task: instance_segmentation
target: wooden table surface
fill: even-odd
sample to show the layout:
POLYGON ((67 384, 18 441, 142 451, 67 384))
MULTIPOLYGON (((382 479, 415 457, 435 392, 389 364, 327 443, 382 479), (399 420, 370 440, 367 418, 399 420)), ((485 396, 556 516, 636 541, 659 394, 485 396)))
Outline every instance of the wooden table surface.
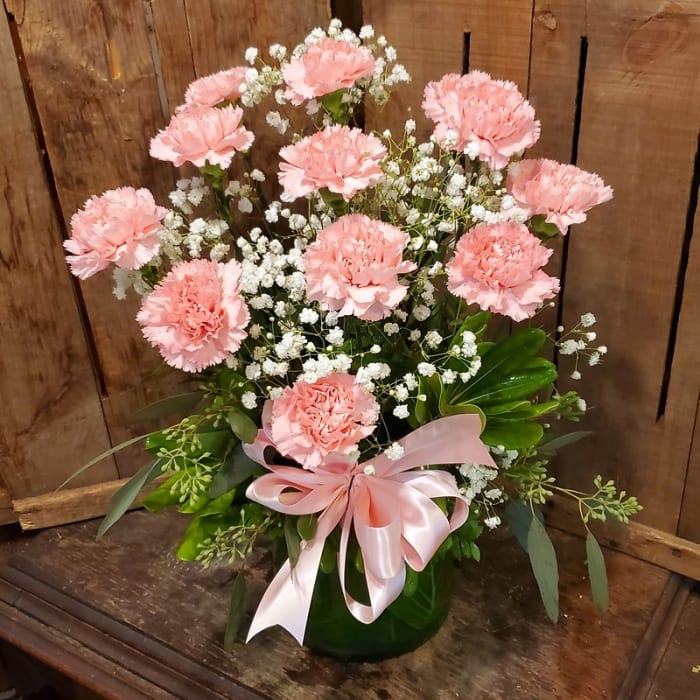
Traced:
MULTIPOLYGON (((458 583, 449 620, 431 641, 415 652, 377 664, 342 663, 310 654, 281 629, 268 630, 228 653, 221 647, 232 573, 225 567, 204 570, 197 564, 179 563, 172 552, 186 522, 179 516, 133 512, 124 517, 102 541, 95 541, 96 521, 57 528, 0 543, 0 606, 0 637, 45 661, 104 697, 125 700, 133 698, 263 698, 297 700, 369 698, 379 700, 429 699, 587 700, 646 697, 662 674, 674 679, 693 653, 700 655, 698 629, 669 628, 670 617, 679 615, 692 586, 664 570, 617 552, 607 552, 611 602, 607 614, 597 615, 589 598, 583 540, 554 530, 553 537, 560 561, 562 619, 554 626, 544 614, 526 556, 505 532, 485 538, 482 563, 467 562, 458 583), (669 648, 695 644, 682 661, 671 660, 658 649, 657 639, 665 637, 669 648), (660 669, 658 678, 649 677, 650 664, 660 669)), ((248 619, 271 571, 264 556, 253 572, 248 619)), ((673 689, 647 697, 668 700, 692 700, 700 695, 700 674, 692 675, 698 695, 674 695, 673 689)))

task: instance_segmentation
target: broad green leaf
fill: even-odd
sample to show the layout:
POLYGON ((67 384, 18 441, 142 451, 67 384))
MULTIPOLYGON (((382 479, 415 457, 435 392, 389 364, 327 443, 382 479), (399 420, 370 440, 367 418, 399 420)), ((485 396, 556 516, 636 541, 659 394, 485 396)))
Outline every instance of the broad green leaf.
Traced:
POLYGON ((122 442, 97 456, 81 467, 57 487, 56 491, 60 490, 68 483, 91 467, 115 453, 131 445, 148 438, 152 433, 146 433, 122 442))
POLYGON ((592 431, 576 431, 556 437, 544 443, 539 446, 539 451, 544 454, 553 454, 565 447, 575 443, 587 437, 592 434, 592 431))
POLYGON ((144 498, 143 505, 149 512, 158 513, 169 507, 178 503, 180 494, 178 490, 173 488, 178 481, 185 475, 181 471, 173 474, 163 483, 144 498))
POLYGON ((229 612, 224 634, 224 650, 231 651, 236 640, 239 632, 244 613, 246 590, 246 584, 244 574, 241 570, 236 576, 234 580, 231 595, 229 612))
POLYGON ((405 568, 406 572, 406 577, 404 587, 402 593, 403 594, 410 597, 416 593, 418 586, 419 580, 419 576, 417 572, 409 566, 407 564, 405 568))
POLYGON ((532 518, 529 526, 527 542, 527 550, 544 606, 549 617, 553 622, 557 622, 559 614, 558 568, 555 550, 543 524, 536 518, 532 518))
POLYGON ((233 409, 227 415, 227 420, 233 432, 239 440, 245 443, 252 443, 255 439, 257 435, 258 429, 254 421, 241 411, 233 409))
POLYGON ((483 388, 477 393, 467 392, 463 400, 476 404, 484 408, 490 404, 498 404, 510 401, 520 400, 530 397, 544 387, 554 382, 557 377, 557 371, 554 365, 545 360, 548 366, 537 367, 529 369, 501 378, 498 383, 483 388))
POLYGON ((301 539, 295 525, 293 518, 287 516, 284 520, 283 530, 287 552, 291 567, 294 568, 298 560, 301 550, 301 539))
POLYGON ((297 531, 300 537, 305 540, 311 540, 316 534, 318 519, 316 514, 300 515, 297 520, 297 531))
POLYGON ((485 412, 488 416, 505 414, 510 413, 519 409, 530 407, 532 405, 530 401, 524 400, 518 400, 516 401, 511 401, 499 404, 489 405, 485 412))
POLYGON ((177 556, 180 560, 189 561, 194 561, 199 553, 199 546, 208 536, 208 531, 204 526, 199 516, 195 515, 190 521, 177 551, 177 556))
POLYGON ((127 511, 134 501, 143 487, 161 473, 161 468, 164 461, 157 459, 145 466, 117 491, 113 495, 110 500, 111 505, 110 510, 100 524, 97 534, 98 539, 102 537, 127 511))
POLYGON ((207 504, 198 511, 198 515, 203 518, 205 517, 216 516, 224 514, 229 510, 234 499, 236 491, 233 489, 211 500, 209 500, 207 504))
POLYGON ((203 391, 194 391, 171 396, 152 403, 137 411, 132 418, 132 422, 149 422, 174 414, 185 415, 200 403, 204 395, 203 391))
POLYGON ((469 331, 473 333, 479 337, 484 331, 490 315, 489 312, 481 311, 466 318, 460 327, 455 333, 451 342, 450 343, 450 347, 457 345, 461 345, 463 341, 462 336, 464 332, 469 331))
POLYGON ((495 419, 490 419, 481 435, 481 440, 488 445, 495 446, 501 445, 507 449, 525 449, 537 445, 545 432, 541 424, 532 421, 510 422, 502 422, 495 419))
POLYGON ((477 542, 470 542, 470 552, 472 559, 479 563, 481 555, 480 549, 476 543, 477 542))
POLYGON ((604 557, 598 542, 590 531, 587 532, 586 542, 587 564, 593 601, 596 607, 602 611, 606 611, 608 604, 608 587, 606 567, 604 557))
POLYGON ((557 226, 551 223, 546 223, 544 215, 535 215, 530 219, 530 224, 532 232, 544 241, 558 236, 560 232, 557 226))
POLYGON ((209 486, 208 492, 209 498, 215 498, 238 486, 249 478, 263 473, 264 469, 246 455, 239 442, 228 454, 222 466, 215 474, 209 486))

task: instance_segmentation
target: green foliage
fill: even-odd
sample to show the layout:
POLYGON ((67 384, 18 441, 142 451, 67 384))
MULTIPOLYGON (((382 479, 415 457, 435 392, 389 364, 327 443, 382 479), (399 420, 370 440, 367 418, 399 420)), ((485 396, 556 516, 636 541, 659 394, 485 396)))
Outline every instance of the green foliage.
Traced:
POLYGON ((238 636, 243 617, 245 607, 246 585, 244 574, 241 570, 235 577, 232 588, 230 601, 229 612, 224 634, 224 647, 226 651, 231 651, 238 636))
POLYGON ((471 559, 480 560, 480 551, 476 542, 483 532, 483 527, 479 513, 478 507, 475 505, 470 508, 469 515, 465 523, 452 533, 445 542, 446 550, 440 551, 449 551, 456 560, 471 559))
POLYGON ((623 523, 629 523, 629 517, 640 511, 642 507, 634 496, 627 496, 626 491, 617 492, 617 488, 611 479, 604 484, 602 478, 599 474, 594 480, 595 492, 590 495, 584 495, 579 499, 583 508, 585 509, 584 522, 588 522, 590 518, 597 520, 606 521, 609 517, 623 523))
POLYGON ((592 533, 588 529, 586 541, 587 564, 593 601, 597 608, 602 611, 606 611, 608 604, 608 587, 606 567, 604 557, 600 547, 592 533))
POLYGON ((558 568, 555 550, 542 522, 533 514, 530 520, 527 539, 527 551, 535 578, 537 582, 542 600, 548 615, 553 622, 557 622, 559 614, 558 568))
POLYGON ((263 473, 264 469, 258 464, 253 461, 244 453, 241 444, 236 444, 229 452, 220 468, 214 475, 208 488, 208 497, 214 498, 263 473))

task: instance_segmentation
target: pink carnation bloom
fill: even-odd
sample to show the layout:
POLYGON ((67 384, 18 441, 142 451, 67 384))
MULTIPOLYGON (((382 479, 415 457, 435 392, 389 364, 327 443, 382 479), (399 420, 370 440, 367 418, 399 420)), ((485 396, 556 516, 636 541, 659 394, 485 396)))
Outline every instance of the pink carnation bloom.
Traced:
POLYGON ((344 373, 335 373, 311 383, 299 381, 285 388, 279 398, 266 402, 263 412, 263 428, 281 454, 297 461, 306 469, 314 469, 322 465, 328 458, 341 460, 358 447, 358 443, 374 431, 379 409, 374 396, 362 385, 355 383, 355 376, 344 373))
POLYGON ((613 196, 613 190, 596 174, 585 171, 573 165, 563 164, 547 159, 531 159, 512 164, 509 170, 506 186, 518 206, 526 212, 528 217, 539 214, 546 216, 546 222, 556 225, 562 234, 566 234, 568 225, 584 222, 587 218, 585 212, 597 205, 610 200, 613 196))
POLYGON ((348 89, 358 80, 372 75, 375 67, 375 60, 370 50, 364 47, 355 46, 346 41, 329 38, 325 38, 310 45, 301 57, 293 59, 281 67, 282 74, 287 86, 284 96, 295 105, 300 105, 305 100, 323 96, 341 89, 348 89))
POLYGON ((406 295, 408 288, 399 282, 398 275, 416 270, 415 263, 403 260, 402 254, 410 238, 407 234, 395 227, 360 214, 344 215, 318 234, 316 241, 308 246, 304 254, 304 260, 307 282, 307 296, 310 300, 319 301, 323 309, 338 311, 340 316, 353 315, 363 320, 374 321, 387 317, 406 295))
POLYGON ((73 255, 66 256, 73 274, 84 280, 113 263, 119 267, 127 269, 138 269, 149 262, 159 251, 159 233, 162 229, 161 222, 168 210, 157 205, 150 191, 144 188, 121 187, 90 198, 81 209, 74 214, 71 220, 71 238, 64 242, 65 249, 73 255))
POLYGON ((193 107, 176 113, 166 128, 162 130, 151 140, 150 155, 155 158, 172 162, 177 168, 188 161, 199 167, 203 167, 207 162, 225 168, 229 166, 236 152, 246 150, 250 147, 254 139, 253 133, 240 125, 243 113, 241 108, 228 105, 222 108, 206 107, 193 107))
POLYGON ((195 106, 212 107, 224 101, 234 101, 240 98, 242 93, 241 86, 245 83, 247 67, 243 66, 238 66, 205 76, 194 81, 189 85, 185 94, 185 104, 179 107, 178 112, 195 106))
POLYGON ((468 302, 478 304, 480 308, 504 315, 518 321, 531 317, 543 300, 554 297, 559 292, 559 280, 549 276, 541 270, 552 254, 524 225, 511 222, 477 225, 458 240, 454 256, 447 265, 448 289, 468 302))
POLYGON ((249 320, 249 310, 240 295, 239 284, 241 269, 238 262, 219 263, 201 259, 180 263, 173 268, 144 301, 136 319, 143 327, 143 334, 159 351, 169 365, 190 372, 196 372, 223 361, 229 353, 236 352, 247 335, 245 328, 249 320))
POLYGON ((513 155, 533 145, 540 136, 540 123, 535 118, 534 110, 511 81, 493 80, 488 74, 478 71, 472 71, 466 75, 448 74, 439 81, 429 83, 424 90, 423 108, 427 116, 436 122, 434 134, 439 142, 461 151, 473 144, 478 150, 478 158, 488 163, 491 168, 496 169, 504 167, 513 155), (448 132, 454 132, 456 143, 449 143, 448 132))
POLYGON ((280 150, 280 156, 285 162, 280 163, 279 179, 286 193, 294 198, 304 196, 325 188, 344 197, 347 202, 359 191, 377 183, 384 178, 380 163, 388 151, 376 136, 364 134, 360 129, 337 125, 333 125, 280 150))

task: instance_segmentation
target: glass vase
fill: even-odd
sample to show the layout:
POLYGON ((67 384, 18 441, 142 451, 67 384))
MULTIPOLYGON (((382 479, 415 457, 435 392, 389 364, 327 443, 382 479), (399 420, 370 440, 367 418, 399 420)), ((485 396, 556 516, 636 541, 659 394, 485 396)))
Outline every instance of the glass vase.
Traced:
MULTIPOLYGON (((319 571, 314 591, 304 640, 304 644, 314 652, 343 660, 364 661, 376 661, 397 656, 416 649, 435 634, 447 617, 450 602, 455 564, 453 558, 448 555, 440 558, 434 557, 422 572, 407 570, 407 581, 401 594, 374 622, 365 625, 354 618, 347 608, 340 586, 337 569, 328 574, 319 571)), ((366 603, 366 588, 363 574, 349 564, 345 581, 349 592, 356 599, 366 603)))

